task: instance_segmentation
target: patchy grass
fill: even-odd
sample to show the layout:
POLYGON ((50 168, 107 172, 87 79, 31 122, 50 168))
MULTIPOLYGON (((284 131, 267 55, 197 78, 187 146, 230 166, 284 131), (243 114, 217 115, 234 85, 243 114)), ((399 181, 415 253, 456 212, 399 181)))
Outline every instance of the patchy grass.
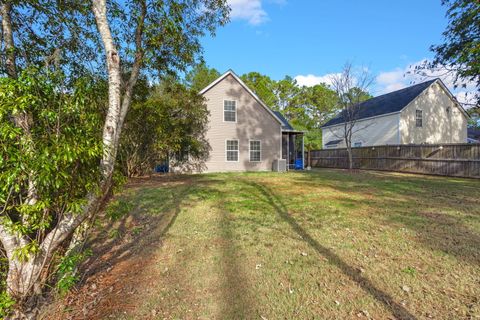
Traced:
POLYGON ((218 174, 166 177, 133 181, 112 204, 130 210, 129 215, 106 210, 119 221, 102 226, 92 239, 94 255, 85 265, 86 277, 78 290, 45 313, 44 318, 187 319, 330 319, 368 318, 377 319, 477 319, 480 315, 480 181, 376 172, 349 173, 344 171, 324 169, 311 172, 218 174))

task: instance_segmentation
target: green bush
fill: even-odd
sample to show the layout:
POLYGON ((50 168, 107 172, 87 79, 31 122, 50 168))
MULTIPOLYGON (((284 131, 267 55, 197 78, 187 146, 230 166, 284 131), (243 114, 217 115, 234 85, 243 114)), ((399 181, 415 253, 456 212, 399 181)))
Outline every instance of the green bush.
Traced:
POLYGON ((90 257, 93 253, 90 248, 82 252, 73 254, 63 257, 58 267, 57 273, 58 281, 56 287, 60 295, 64 295, 79 281, 80 277, 77 271, 78 267, 86 258, 90 257))

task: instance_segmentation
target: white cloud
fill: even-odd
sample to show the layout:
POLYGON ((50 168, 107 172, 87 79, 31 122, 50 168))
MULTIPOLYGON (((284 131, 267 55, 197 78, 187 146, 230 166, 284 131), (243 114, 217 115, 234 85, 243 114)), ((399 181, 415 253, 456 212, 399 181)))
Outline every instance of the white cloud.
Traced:
POLYGON ((268 16, 262 7, 262 0, 228 0, 228 3, 231 8, 231 12, 230 16, 232 20, 247 20, 249 24, 254 25, 258 25, 268 20, 268 16))
MULTIPOLYGON (((423 70, 423 74, 414 72, 415 67, 423 65, 426 61, 425 59, 401 68, 396 68, 392 70, 379 73, 375 80, 377 81, 369 91, 375 96, 402 89, 412 85, 416 84, 436 78, 440 78, 449 89, 456 97, 458 101, 462 103, 471 104, 475 102, 475 95, 479 93, 474 82, 465 83, 464 86, 455 87, 455 74, 451 72, 446 72, 444 69, 438 68, 434 70, 423 70)), ((294 78, 300 86, 313 86, 322 83, 332 85, 331 77, 340 73, 330 73, 323 75, 308 74, 306 75, 298 75, 294 78)))
POLYGON ((436 68, 431 70, 425 69, 420 73, 415 71, 416 67, 425 65, 426 60, 424 59, 403 68, 397 68, 391 71, 381 72, 376 78, 377 85, 376 88, 377 94, 382 94, 387 93, 404 88, 409 86, 436 78, 440 78, 461 103, 472 103, 477 90, 474 82, 469 82, 465 83, 465 87, 455 88, 455 74, 452 72, 448 72, 442 68, 436 68))
POLYGON ((328 74, 321 76, 317 76, 312 74, 304 75, 298 75, 294 78, 297 82, 299 86, 306 86, 308 87, 316 85, 322 83, 326 83, 324 84, 330 85, 332 84, 331 77, 338 74, 331 73, 333 74, 328 74))

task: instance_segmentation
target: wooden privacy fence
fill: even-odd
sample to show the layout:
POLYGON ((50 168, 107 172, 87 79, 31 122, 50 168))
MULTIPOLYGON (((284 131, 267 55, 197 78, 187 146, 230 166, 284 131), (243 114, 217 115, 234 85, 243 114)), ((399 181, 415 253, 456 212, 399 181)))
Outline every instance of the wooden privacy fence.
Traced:
MULTIPOLYGON (((416 173, 450 176, 480 178, 480 144, 433 144, 431 145, 390 145, 370 147, 364 147, 352 148, 353 160, 353 166, 357 169, 366 169, 416 173)), ((342 149, 330 149, 311 151, 311 167, 348 168, 348 157, 347 148, 342 149)))

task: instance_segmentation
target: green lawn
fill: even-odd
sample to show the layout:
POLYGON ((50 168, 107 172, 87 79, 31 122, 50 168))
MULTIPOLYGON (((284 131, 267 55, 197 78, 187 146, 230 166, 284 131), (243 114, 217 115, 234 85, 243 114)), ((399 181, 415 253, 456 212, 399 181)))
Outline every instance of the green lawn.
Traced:
POLYGON ((98 277, 112 280, 99 282, 105 296, 87 315, 92 318, 159 319, 316 319, 480 319, 480 181, 476 180, 369 172, 352 173, 326 169, 309 172, 221 174, 163 177, 133 181, 110 205, 110 213, 126 213, 114 224, 115 232, 105 226, 98 232, 94 248, 97 258, 88 262, 90 267, 103 264, 111 266, 108 271, 100 271, 91 276, 62 311, 73 314, 88 300, 89 281, 98 277))

